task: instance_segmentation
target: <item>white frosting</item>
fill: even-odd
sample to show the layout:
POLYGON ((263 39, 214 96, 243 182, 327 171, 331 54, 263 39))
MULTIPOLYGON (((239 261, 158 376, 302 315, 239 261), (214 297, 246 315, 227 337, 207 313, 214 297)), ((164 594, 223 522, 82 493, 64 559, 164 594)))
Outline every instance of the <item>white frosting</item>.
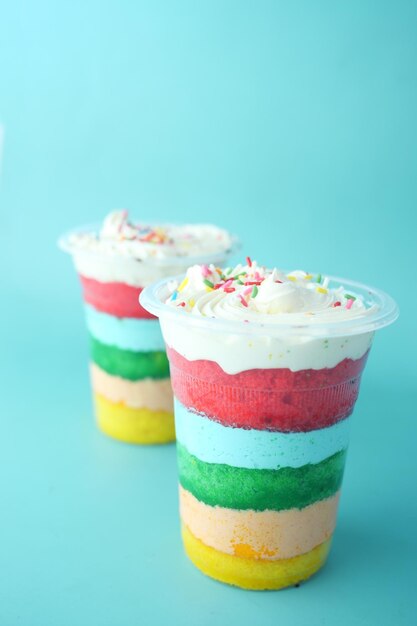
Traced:
POLYGON ((162 331, 166 344, 191 361, 205 359, 217 362, 226 373, 233 374, 250 369, 285 368, 295 371, 306 369, 318 369, 334 367, 345 358, 357 359, 363 356, 371 346, 374 332, 346 337, 329 338, 328 340, 295 336, 291 338, 280 338, 268 336, 255 336, 221 333, 214 335, 212 330, 194 327, 187 328, 183 321, 179 322, 167 317, 160 317, 162 331))
POLYGON ((62 243, 63 247, 72 253, 77 271, 84 276, 104 282, 122 282, 135 286, 145 286, 164 277, 185 272, 193 258, 204 258, 218 262, 224 262, 232 246, 232 238, 226 231, 210 224, 165 225, 148 225, 134 224, 128 220, 128 211, 123 210, 110 213, 105 219, 99 232, 91 229, 70 234, 62 243))
POLYGON ((228 232, 216 226, 209 224, 161 225, 151 225, 135 224, 128 220, 128 213, 125 209, 110 213, 105 219, 99 232, 91 231, 73 233, 68 237, 68 245, 75 250, 85 250, 103 253, 110 256, 120 256, 137 260, 160 259, 166 259, 182 257, 196 257, 224 253, 232 247, 232 240, 228 232))
MULTIPOLYGON (((343 287, 330 288, 327 279, 297 271, 286 274, 278 269, 270 270, 253 263, 246 266, 239 265, 232 270, 221 274, 214 266, 193 266, 187 272, 185 280, 179 285, 174 282, 170 286, 171 294, 166 303, 169 307, 180 307, 192 316, 207 317, 236 321, 238 323, 313 325, 321 323, 329 323, 366 316, 375 310, 375 306, 367 307, 361 298, 351 292, 347 293, 343 287)), ((372 344, 373 332, 341 337, 319 338, 308 336, 308 332, 302 335, 269 335, 233 333, 220 332, 215 335, 210 327, 186 325, 186 315, 179 318, 161 316, 161 325, 166 343, 189 360, 208 359, 217 362, 225 372, 232 374, 254 368, 288 368, 293 371, 333 367, 346 358, 355 359, 362 357, 372 344)))
POLYGON ((239 265, 232 269, 221 273, 214 265, 206 266, 195 265, 188 269, 185 279, 180 285, 171 283, 171 295, 167 300, 167 305, 175 307, 181 306, 192 315, 222 319, 270 324, 313 324, 327 322, 336 322, 346 319, 352 319, 373 313, 376 307, 367 307, 361 297, 345 290, 342 285, 331 289, 328 284, 328 279, 298 271, 287 273, 276 269, 270 270, 253 262, 250 266, 239 265))
POLYGON ((131 258, 127 258, 103 255, 88 251, 81 250, 73 252, 73 259, 77 272, 83 276, 94 279, 103 283, 110 282, 121 282, 136 287, 144 287, 167 276, 175 275, 185 272, 188 265, 185 259, 181 262, 170 264, 160 266, 152 263, 151 261, 142 261, 131 258))

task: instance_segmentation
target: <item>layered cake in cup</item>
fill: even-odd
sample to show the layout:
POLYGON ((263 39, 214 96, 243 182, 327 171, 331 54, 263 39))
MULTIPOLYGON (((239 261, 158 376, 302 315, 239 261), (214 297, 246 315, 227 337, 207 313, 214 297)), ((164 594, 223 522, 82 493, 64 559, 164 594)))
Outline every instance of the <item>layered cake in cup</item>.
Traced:
POLYGON ((298 271, 288 272, 262 267, 248 258, 246 264, 224 269, 205 264, 191 267, 183 278, 162 281, 144 290, 140 299, 142 306, 160 319, 168 355, 174 393, 178 456, 180 508, 183 542, 189 558, 204 573, 223 582, 249 589, 277 589, 298 583, 310 577, 325 564, 334 530, 349 437, 349 419, 358 395, 360 380, 376 330, 396 320, 398 310, 392 299, 381 291, 357 283, 298 271))
POLYGON ((199 263, 220 263, 225 261, 233 245, 232 239, 226 231, 208 224, 170 225, 143 224, 129 221, 128 211, 114 211, 106 217, 102 225, 80 228, 60 238, 60 246, 71 255, 81 282, 91 349, 91 379, 97 422, 103 432, 119 440, 139 444, 167 443, 175 439, 172 392, 169 377, 169 367, 164 344, 157 318, 139 305, 138 298, 144 287, 167 276, 182 272, 197 259, 199 263))

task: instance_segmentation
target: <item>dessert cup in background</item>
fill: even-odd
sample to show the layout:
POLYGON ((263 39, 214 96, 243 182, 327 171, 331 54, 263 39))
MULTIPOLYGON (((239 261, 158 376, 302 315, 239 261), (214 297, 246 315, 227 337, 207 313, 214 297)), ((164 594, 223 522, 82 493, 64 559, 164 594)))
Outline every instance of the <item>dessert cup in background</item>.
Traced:
POLYGON ((183 272, 197 258, 200 263, 224 263, 233 245, 232 239, 227 232, 214 226, 204 224, 184 225, 139 225, 128 221, 127 211, 117 211, 108 215, 100 227, 82 227, 62 237, 59 242, 60 247, 71 255, 82 286, 87 328, 90 336, 91 380, 98 426, 107 435, 129 443, 148 444, 166 443, 175 440, 172 392, 169 377, 169 366, 158 320, 138 304, 139 295, 144 287, 165 277, 183 272))
POLYGON ((390 324, 399 315, 394 301, 382 292, 348 280, 325 278, 300 271, 289 273, 260 267, 248 258, 247 265, 223 270, 196 265, 178 280, 163 281, 142 291, 140 302, 144 308, 159 317, 168 355, 175 400, 181 522, 184 547, 192 562, 204 573, 223 582, 251 589, 277 589, 298 583, 314 574, 326 561, 333 533, 348 444, 349 418, 358 395, 360 380, 376 329, 390 324))

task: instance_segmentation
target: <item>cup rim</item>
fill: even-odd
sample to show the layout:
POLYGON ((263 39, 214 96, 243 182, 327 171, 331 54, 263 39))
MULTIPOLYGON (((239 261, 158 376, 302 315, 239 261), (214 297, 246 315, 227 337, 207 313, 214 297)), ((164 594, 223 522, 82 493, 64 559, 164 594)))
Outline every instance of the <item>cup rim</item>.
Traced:
MULTIPOLYGON (((72 255, 77 253, 86 254, 99 258, 116 260, 119 262, 130 262, 132 261, 160 267, 176 267, 180 268, 197 264, 212 263, 217 264, 222 262, 240 249, 241 243, 237 235, 230 233, 227 229, 223 229, 229 234, 231 241, 231 245, 227 248, 216 253, 190 256, 175 256, 163 258, 148 257, 144 259, 116 254, 112 255, 96 250, 91 250, 71 245, 70 238, 72 235, 84 232, 96 232, 100 229, 101 223, 95 222, 77 227, 65 232, 58 238, 57 245, 63 251, 72 255)), ((149 226, 182 226, 182 223, 167 223, 169 222, 157 223, 149 222, 149 226)))
POLYGON ((329 284, 336 283, 356 292, 368 301, 371 297, 371 304, 375 304, 379 307, 374 312, 362 317, 332 322, 327 321, 301 324, 285 322, 272 324, 255 322, 244 323, 240 321, 190 315, 180 307, 173 308, 166 304, 163 298, 168 298, 169 294, 167 288, 169 283, 173 281, 181 281, 184 277, 184 273, 177 276, 165 278, 144 288, 139 297, 141 306, 159 318, 183 323, 188 327, 210 330, 214 332, 230 334, 257 335, 276 337, 300 336, 317 338, 350 336, 373 332, 394 322, 399 317, 399 309, 397 304, 391 296, 381 290, 359 282, 333 276, 326 275, 329 279, 329 284))

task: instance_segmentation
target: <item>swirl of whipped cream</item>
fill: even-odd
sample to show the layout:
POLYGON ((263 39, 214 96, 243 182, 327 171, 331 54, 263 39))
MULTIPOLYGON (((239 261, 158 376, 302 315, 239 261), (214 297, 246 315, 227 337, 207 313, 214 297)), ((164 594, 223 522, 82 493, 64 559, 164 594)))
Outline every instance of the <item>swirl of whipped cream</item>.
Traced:
POLYGON ((119 211, 114 211, 107 215, 104 220, 100 232, 100 238, 103 239, 116 241, 125 240, 134 240, 138 234, 138 229, 128 222, 128 212, 124 209, 119 211))
POLYGON ((257 311, 268 314, 283 313, 287 313, 301 309, 304 303, 301 290, 296 287, 294 283, 290 282, 282 282, 278 283, 274 280, 274 276, 271 274, 261 283, 258 289, 258 293, 254 304, 257 311))
POLYGON ((224 258, 232 246, 232 238, 228 232, 211 224, 157 225, 140 224, 129 221, 128 210, 118 210, 107 215, 99 231, 92 230, 73 233, 68 237, 68 248, 73 252, 81 251, 98 252, 110 256, 118 256, 137 260, 156 259, 170 259, 192 257, 201 257, 220 254, 224 258))
POLYGON ((326 322, 339 321, 369 314, 375 307, 367 307, 359 296, 348 292, 341 286, 330 288, 328 279, 298 270, 287 274, 277 269, 268 269, 251 261, 245 266, 241 265, 223 270, 212 265, 208 266, 195 265, 188 269, 186 276, 182 283, 172 285, 172 292, 167 301, 168 305, 182 308, 192 315, 230 320, 264 323, 285 323, 310 324, 326 322))

